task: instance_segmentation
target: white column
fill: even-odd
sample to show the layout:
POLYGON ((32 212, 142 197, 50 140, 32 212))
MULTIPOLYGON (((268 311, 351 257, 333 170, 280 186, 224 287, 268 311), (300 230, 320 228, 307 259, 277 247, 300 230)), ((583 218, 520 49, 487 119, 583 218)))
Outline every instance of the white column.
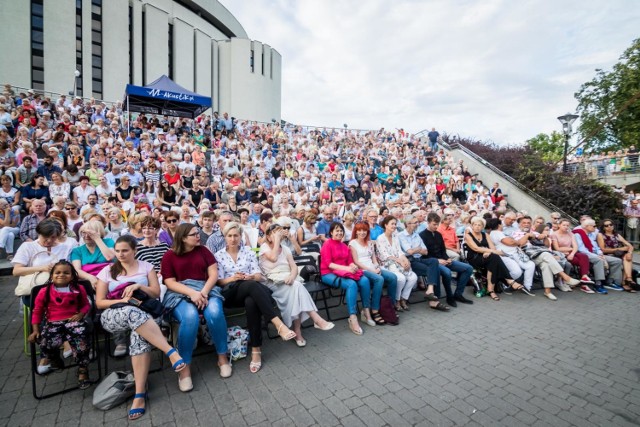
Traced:
POLYGON ((189 90, 193 91, 194 87, 194 30, 192 26, 179 19, 173 19, 173 80, 178 84, 189 90))

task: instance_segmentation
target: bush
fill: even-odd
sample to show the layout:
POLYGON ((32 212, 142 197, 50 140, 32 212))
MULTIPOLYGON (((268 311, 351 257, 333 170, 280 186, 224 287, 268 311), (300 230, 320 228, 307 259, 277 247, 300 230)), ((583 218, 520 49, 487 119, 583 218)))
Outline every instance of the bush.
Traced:
POLYGON ((528 145, 520 146, 499 146, 495 144, 475 141, 457 136, 450 136, 446 135, 442 138, 449 144, 460 144, 484 159, 490 159, 490 163, 563 211, 575 218, 579 218, 583 213, 591 216, 597 221, 604 218, 614 218, 622 214, 622 196, 618 193, 614 192, 611 186, 606 185, 582 173, 565 174, 556 170, 556 164, 545 162, 540 154, 531 149, 528 145))

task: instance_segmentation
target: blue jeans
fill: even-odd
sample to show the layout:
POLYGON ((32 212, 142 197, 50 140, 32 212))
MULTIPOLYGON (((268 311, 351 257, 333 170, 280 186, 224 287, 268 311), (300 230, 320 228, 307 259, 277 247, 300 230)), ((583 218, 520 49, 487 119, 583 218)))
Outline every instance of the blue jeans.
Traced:
POLYGON ((438 294, 439 284, 439 265, 438 260, 434 258, 430 258, 422 257, 418 258, 411 256, 407 259, 409 259, 411 266, 412 270, 416 273, 417 276, 423 276, 427 277, 427 285, 434 285, 434 291, 438 294))
MULTIPOLYGON (((391 299, 394 306, 396 302, 397 280, 396 275, 386 270, 381 269, 381 273, 379 274, 364 270, 364 274, 369 280, 373 286, 373 292, 371 296, 371 309, 377 311, 380 307, 380 300, 381 298, 383 285, 387 283, 387 294, 391 299)), ((366 297, 363 293, 363 302, 366 297)))
POLYGON ((370 295, 370 289, 371 287, 369 279, 364 275, 356 282, 355 280, 346 278, 340 278, 340 280, 335 280, 339 277, 332 273, 322 275, 321 281, 325 284, 332 287, 340 287, 346 291, 346 302, 349 314, 350 315, 357 315, 357 305, 358 289, 359 287, 363 302, 364 306, 364 294, 370 295))
POLYGON ((439 265, 440 274, 447 297, 455 296, 459 296, 463 294, 466 286, 468 283, 469 279, 473 273, 473 267, 466 263, 458 261, 453 261, 449 266, 439 265), (456 282, 457 284, 455 294, 452 294, 451 281, 451 272, 454 271, 458 273, 456 282))
MULTIPOLYGON (((175 308, 172 313, 173 318, 180 323, 178 334, 178 351, 186 364, 191 363, 194 344, 196 340, 200 321, 197 307, 192 303, 187 300, 183 299, 175 308)), ((217 354, 227 354, 227 325, 223 310, 223 299, 212 297, 209 302, 203 313, 210 334, 215 346, 217 354)))

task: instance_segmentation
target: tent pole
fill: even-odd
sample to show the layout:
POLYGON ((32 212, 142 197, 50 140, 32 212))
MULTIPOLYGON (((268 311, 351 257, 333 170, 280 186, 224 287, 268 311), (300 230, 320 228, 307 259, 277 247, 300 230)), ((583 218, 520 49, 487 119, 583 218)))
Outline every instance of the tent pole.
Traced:
POLYGON ((128 127, 127 132, 127 136, 129 135, 130 131, 130 118, 129 101, 129 96, 127 96, 127 125, 128 127))

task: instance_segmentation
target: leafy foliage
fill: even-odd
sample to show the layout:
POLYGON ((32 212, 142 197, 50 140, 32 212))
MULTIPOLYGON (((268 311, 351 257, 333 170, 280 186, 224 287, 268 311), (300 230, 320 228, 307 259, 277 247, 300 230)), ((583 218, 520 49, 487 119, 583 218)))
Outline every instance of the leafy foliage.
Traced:
POLYGON ((596 75, 594 79, 582 85, 579 91, 574 95, 578 102, 577 110, 581 117, 579 131, 584 139, 596 131, 594 136, 585 142, 585 149, 601 151, 622 149, 638 143, 640 139, 640 98, 634 102, 614 119, 597 132, 598 127, 640 92, 640 39, 635 39, 632 44, 622 55, 611 71, 596 70, 596 75))
POLYGON ((446 135, 442 138, 449 144, 460 144, 492 164, 543 198, 547 200, 574 218, 587 214, 598 220, 609 217, 614 218, 622 214, 622 200, 620 194, 614 192, 612 188, 584 174, 580 173, 567 175, 557 170, 553 161, 545 161, 539 149, 533 149, 531 145, 521 146, 503 146, 446 135))
POLYGON ((526 143, 532 151, 538 154, 544 161, 554 163, 558 162, 563 159, 565 139, 564 134, 554 131, 550 134, 541 133, 526 141, 526 143))

